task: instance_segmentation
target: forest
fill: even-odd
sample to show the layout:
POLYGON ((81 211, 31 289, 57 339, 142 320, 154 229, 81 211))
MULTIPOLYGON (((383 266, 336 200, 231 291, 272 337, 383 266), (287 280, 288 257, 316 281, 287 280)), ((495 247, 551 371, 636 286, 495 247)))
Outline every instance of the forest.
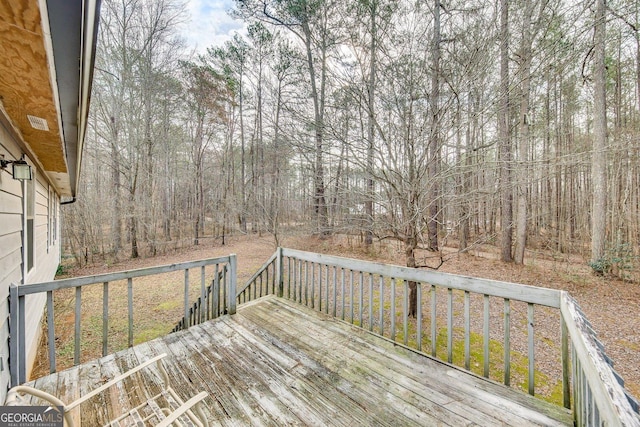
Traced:
POLYGON ((444 246, 463 251, 478 245, 496 245, 503 261, 521 263, 535 250, 558 256, 579 255, 597 274, 612 274, 628 280, 639 279, 640 200, 640 2, 629 0, 428 0, 236 0, 230 14, 244 21, 246 32, 196 55, 182 36, 189 18, 182 0, 103 0, 90 112, 78 201, 62 208, 66 249, 79 263, 154 255, 214 238, 224 244, 226 236, 241 233, 272 235, 276 246, 291 229, 321 236, 348 234, 361 239, 363 246, 386 240, 402 242, 407 267, 431 265, 444 246))

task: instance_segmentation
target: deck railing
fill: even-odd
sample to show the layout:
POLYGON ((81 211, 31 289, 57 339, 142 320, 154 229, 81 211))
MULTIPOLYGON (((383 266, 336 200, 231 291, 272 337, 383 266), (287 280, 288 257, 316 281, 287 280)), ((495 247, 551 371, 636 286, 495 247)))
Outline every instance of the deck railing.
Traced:
POLYGON ((280 280, 277 274, 279 270, 277 264, 280 259, 278 250, 250 277, 243 286, 238 288, 237 297, 237 304, 245 303, 270 294, 276 294, 277 290, 276 285, 280 280))
POLYGON ((206 287, 204 291, 193 303, 189 309, 188 316, 186 314, 174 327, 171 331, 171 333, 183 330, 207 320, 214 319, 224 314, 228 314, 227 307, 227 289, 228 267, 226 264, 220 272, 217 264, 216 271, 212 279, 206 287))
MULTIPOLYGON (((183 309, 184 317, 198 323, 223 313, 234 314, 236 307, 236 255, 222 257, 155 267, 33 284, 19 285, 12 284, 10 288, 10 368, 12 385, 23 384, 26 380, 25 301, 27 296, 46 293, 47 328, 46 333, 50 373, 56 372, 56 354, 54 292, 66 289, 75 289, 73 365, 81 364, 82 310, 82 295, 84 290, 98 289, 102 284, 102 356, 113 350, 109 345, 110 322, 109 311, 109 290, 119 282, 126 281, 127 307, 127 343, 130 348, 134 344, 134 278, 153 276, 159 280, 170 280, 167 275, 182 271, 184 275, 183 288, 183 309), (200 271, 200 293, 190 286, 190 272, 193 268, 200 271), (206 303, 200 305, 196 319, 190 312, 193 306, 193 300, 199 298, 206 303), (207 293, 208 282, 213 282, 218 295, 207 293), (223 282, 215 286, 220 277, 220 272, 226 272, 223 277, 223 282)), ((178 278, 176 285, 180 287, 178 278)))
POLYGON ((75 288, 74 364, 80 363, 81 311, 82 292, 85 287, 103 285, 102 352, 105 356, 109 349, 109 282, 125 280, 127 284, 128 326, 128 345, 133 346, 133 278, 184 271, 184 317, 196 323, 223 313, 234 314, 237 305, 271 294, 287 298, 367 330, 396 344, 419 351, 492 379, 498 378, 510 387, 514 378, 532 395, 536 393, 536 376, 537 346, 548 345, 557 351, 563 406, 572 409, 576 426, 609 425, 640 426, 637 403, 625 390, 620 376, 616 373, 589 323, 574 300, 563 291, 402 267, 282 248, 278 249, 246 283, 236 291, 236 255, 212 259, 130 271, 10 287, 10 365, 12 385, 25 382, 25 299, 27 295, 47 293, 47 332, 50 372, 56 371, 53 291, 75 288), (200 269, 200 303, 194 312, 189 282, 189 269, 200 269), (539 324, 554 322, 556 333, 542 338, 539 324), (207 281, 213 281, 211 295, 207 290, 207 281))
POLYGON ((524 380, 518 379, 531 395, 536 393, 536 346, 547 345, 555 348, 562 382, 562 404, 567 408, 572 408, 576 426, 617 425, 640 426, 637 403, 627 392, 586 319, 573 299, 564 291, 381 264, 289 249, 279 248, 238 294, 238 302, 242 303, 273 293, 348 322, 393 342, 428 354, 471 371, 495 379, 497 371, 504 385, 511 385, 513 376, 522 376, 522 364, 526 365, 524 380), (536 337, 537 322, 555 322, 555 336, 536 337), (512 344, 517 333, 526 334, 524 349, 512 344), (416 296, 415 317, 410 316, 410 296, 416 296), (518 372, 513 373, 512 357, 519 357, 518 372))

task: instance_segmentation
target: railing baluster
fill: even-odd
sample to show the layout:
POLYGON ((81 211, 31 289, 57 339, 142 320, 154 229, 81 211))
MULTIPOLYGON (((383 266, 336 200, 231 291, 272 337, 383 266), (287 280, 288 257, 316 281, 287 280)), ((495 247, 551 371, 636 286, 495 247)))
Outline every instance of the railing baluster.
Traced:
POLYGON ((295 286, 295 260, 288 256, 287 269, 287 298, 291 300, 292 294, 295 300, 295 292, 292 292, 293 286, 295 286))
POLYGON ((598 425, 595 421, 595 411, 596 413, 594 406, 593 394, 590 388, 588 390, 588 401, 589 403, 588 408, 588 412, 590 416, 590 421, 589 425, 593 426, 598 425))
POLYGON ((528 303, 527 311, 528 325, 528 344, 529 362, 528 366, 529 372, 529 384, 528 391, 530 395, 534 395, 535 391, 535 373, 534 338, 534 303, 528 303))
POLYGON ((329 312, 329 288, 330 282, 329 271, 330 269, 328 264, 326 264, 325 267, 326 284, 325 295, 325 313, 328 314, 329 312))
POLYGON ((129 277, 127 282, 128 294, 128 346, 131 347, 133 346, 133 327, 134 321, 133 306, 133 287, 132 283, 133 279, 129 277))
POLYGON ((282 297, 283 292, 282 291, 282 265, 281 250, 282 249, 278 248, 278 256, 273 264, 272 287, 272 293, 278 297, 282 297))
POLYGON ((350 318, 350 323, 353 324, 354 322, 354 271, 350 269, 349 294, 350 318))
POLYGON ((577 353, 575 347, 571 347, 571 361, 573 384, 573 406, 574 426, 580 426, 580 415, 581 408, 580 397, 580 379, 581 373, 579 369, 579 362, 577 357, 577 353))
POLYGON ((47 291, 47 318, 48 340, 49 366, 49 373, 56 373, 56 365, 55 342, 55 331, 54 316, 53 291, 47 291))
MULTIPOLYGON (((205 314, 206 321, 211 320, 212 316, 213 308, 213 292, 214 288, 213 283, 213 279, 208 287, 207 285, 206 311, 205 314)), ((214 269, 214 273, 215 275, 215 271, 214 269)))
POLYGON ((213 291, 212 304, 213 310, 212 314, 213 318, 218 318, 220 314, 220 291, 219 264, 215 264, 215 273, 213 281, 213 291))
POLYGON ((464 359, 465 369, 470 370, 470 292, 465 290, 464 295, 464 359))
POLYGON ((298 291, 300 278, 299 277, 299 266, 301 262, 300 260, 294 258, 292 266, 293 270, 293 274, 292 275, 293 279, 292 290, 292 298, 294 302, 299 302, 298 300, 298 296, 299 292, 298 291))
POLYGON ((587 406, 585 401, 587 384, 586 379, 586 375, 582 367, 582 364, 580 364, 580 406, 581 410, 580 413, 580 417, 581 423, 578 425, 586 425, 587 406))
POLYGON ((184 315, 185 319, 189 319, 189 269, 185 269, 184 272, 184 315))
POLYGON ((483 321, 483 366, 483 373, 484 377, 488 378, 490 373, 490 355, 489 351, 490 347, 490 302, 489 295, 484 294, 484 307, 483 312, 484 316, 483 321))
POLYGON ((298 302, 302 303, 302 298, 303 292, 302 294, 303 280, 302 272, 303 270, 303 265, 302 261, 298 261, 298 279, 299 277, 298 283, 298 287, 299 295, 298 302))
POLYGON ((312 262, 311 265, 311 299, 310 297, 311 303, 311 308, 315 310, 315 263, 312 262))
POLYGON ((374 322, 373 313, 373 274, 369 272, 369 298, 368 302, 369 304, 368 306, 369 310, 368 314, 369 318, 369 331, 373 331, 373 320, 374 322))
POLYGON ((345 270, 343 267, 341 270, 341 320, 345 320, 345 270))
POLYGON ((103 310, 102 345, 102 356, 106 356, 108 353, 108 325, 109 321, 108 317, 109 299, 109 282, 103 282, 103 310))
POLYGON ((333 317, 337 317, 337 268, 335 265, 333 268, 333 317))
POLYGON ((81 305, 82 287, 78 285, 75 289, 75 306, 74 329, 74 365, 78 365, 80 362, 81 331, 81 305))
POLYGON ((563 406, 569 410, 571 407, 570 385, 569 372, 569 346, 568 341, 569 339, 567 326, 563 316, 560 316, 561 326, 561 352, 562 374, 563 400, 563 406))
POLYGON ((586 408, 587 406, 585 401, 586 389, 587 385, 586 380, 586 375, 584 371, 581 362, 579 365, 579 376, 580 380, 579 385, 579 390, 580 412, 580 420, 581 420, 579 425, 586 425, 586 412, 587 414, 586 408))
POLYGON ((309 262, 305 260, 304 267, 305 274, 304 287, 304 294, 305 306, 309 306, 309 300, 308 296, 309 290, 309 265, 308 267, 309 262))
POLYGON ((236 304, 237 282, 237 256, 234 254, 230 254, 229 257, 229 287, 229 303, 228 314, 232 315, 236 314, 236 304))
POLYGON ((453 289, 448 287, 448 293, 447 316, 447 361, 452 364, 453 344, 453 289))
POLYGON ((384 336, 384 276, 380 274, 379 279, 379 332, 381 336, 384 336))
POLYGON ((323 304, 322 295, 322 286, 323 282, 322 278, 322 265, 318 263, 318 311, 322 312, 322 302, 323 304))
POLYGON ((299 298, 300 293, 299 289, 301 288, 301 265, 302 261, 297 259, 295 260, 294 261, 294 301, 297 302, 302 302, 299 298))
POLYGON ((422 352, 422 283, 418 282, 416 284, 417 310, 416 317, 416 332, 417 350, 422 352))
POLYGON ((431 284, 431 353, 433 357, 436 357, 437 349, 437 301, 436 286, 431 284))
POLYGON ((265 280, 265 295, 268 295, 269 293, 269 266, 267 266, 267 268, 265 270, 266 275, 265 280))
POLYGON ((511 313, 510 304, 510 300, 505 298, 504 301, 504 384, 510 387, 510 324, 511 326, 510 317, 511 313))
POLYGON ((403 300, 403 344, 406 345, 408 344, 408 304, 409 284, 407 280, 402 281, 404 285, 403 300))
POLYGON ((396 294, 395 278, 392 277, 391 280, 391 340, 396 341, 396 297, 395 292, 396 294))
POLYGON ((222 282, 220 285, 223 294, 222 299, 222 314, 228 314, 228 309, 227 286, 227 277, 228 271, 231 267, 231 259, 222 271, 222 282))
POLYGON ((202 304, 206 304, 206 285, 205 266, 201 266, 201 299, 199 307, 199 321, 200 323, 205 321, 205 319, 206 311, 202 311, 202 304))
POLYGON ((364 272, 360 271, 359 280, 359 326, 363 328, 363 306, 364 302, 363 293, 363 276, 364 272))

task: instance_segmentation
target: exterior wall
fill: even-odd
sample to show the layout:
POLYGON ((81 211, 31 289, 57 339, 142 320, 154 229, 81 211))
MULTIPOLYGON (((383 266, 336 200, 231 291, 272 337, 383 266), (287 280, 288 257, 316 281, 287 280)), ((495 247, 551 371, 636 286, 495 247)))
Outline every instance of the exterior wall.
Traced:
MULTIPOLYGON (((23 235, 27 221, 22 215, 26 204, 23 195, 27 193, 27 184, 13 179, 10 166, 5 170, 0 172, 0 402, 4 402, 10 379, 9 362, 9 314, 8 297, 10 284, 32 283, 53 280, 60 259, 59 204, 60 199, 47 181, 44 174, 36 168, 31 158, 26 159, 32 166, 34 178, 32 182, 34 186, 34 215, 33 220, 34 235, 33 266, 23 281, 23 274, 26 269, 23 251, 23 235)), ((27 298, 26 305, 27 309, 26 316, 27 375, 34 361, 39 342, 40 328, 46 297, 46 295, 27 298)), ((19 159, 23 154, 15 140, 14 133, 5 127, 4 120, 0 120, 0 153, 7 160, 19 159)))

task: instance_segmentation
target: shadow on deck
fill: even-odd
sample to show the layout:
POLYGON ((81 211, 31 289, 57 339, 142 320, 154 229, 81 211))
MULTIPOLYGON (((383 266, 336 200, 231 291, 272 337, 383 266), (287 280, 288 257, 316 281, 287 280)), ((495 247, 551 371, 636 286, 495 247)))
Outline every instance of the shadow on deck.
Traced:
MULTIPOLYGON (((209 393, 203 408, 213 425, 466 425, 572 425, 572 417, 570 411, 398 346, 373 334, 286 299, 268 296, 239 307, 235 315, 221 317, 73 368, 33 381, 30 385, 58 396, 64 401, 71 401, 122 372, 158 354, 169 353, 164 364, 176 392, 186 399, 202 390, 209 393)), ((86 426, 101 425, 160 391, 160 378, 155 368, 138 372, 130 379, 85 403, 74 415, 86 426)))

